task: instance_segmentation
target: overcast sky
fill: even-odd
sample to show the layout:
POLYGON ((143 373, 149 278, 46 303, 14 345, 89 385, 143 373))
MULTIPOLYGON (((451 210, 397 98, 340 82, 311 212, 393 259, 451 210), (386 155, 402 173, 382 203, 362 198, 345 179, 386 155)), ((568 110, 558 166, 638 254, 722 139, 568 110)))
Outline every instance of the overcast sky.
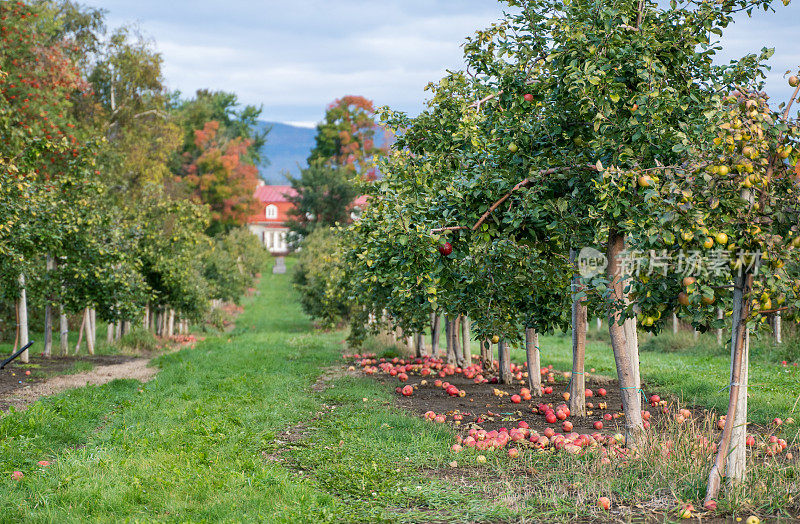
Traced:
MULTIPOLYGON (((264 0, 82 0, 85 4, 106 9, 111 27, 136 21, 144 32, 155 40, 157 49, 163 54, 168 85, 188 95, 201 87, 237 92, 242 102, 264 106, 264 120, 311 125, 321 119, 329 102, 346 94, 364 95, 379 105, 386 105, 415 114, 421 110, 426 94, 423 89, 428 82, 441 78, 446 69, 463 69, 461 44, 467 35, 501 18, 503 4, 493 0, 264 0)), ((752 20, 744 17, 725 33, 726 54, 730 57, 770 47, 776 48, 768 91, 774 100, 788 98, 788 87, 782 77, 786 69, 800 67, 798 36, 800 25, 800 0, 787 7, 779 6, 777 14, 758 13, 752 20)))

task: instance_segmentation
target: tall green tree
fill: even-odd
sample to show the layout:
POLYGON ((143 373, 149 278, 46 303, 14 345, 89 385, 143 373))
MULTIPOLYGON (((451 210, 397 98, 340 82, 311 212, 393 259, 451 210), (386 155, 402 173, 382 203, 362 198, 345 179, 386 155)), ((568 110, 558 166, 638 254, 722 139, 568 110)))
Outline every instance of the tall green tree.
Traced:
POLYGON ((329 228, 339 223, 345 223, 349 221, 353 207, 353 203, 358 195, 358 190, 354 182, 349 179, 346 171, 342 168, 318 161, 314 161, 309 167, 302 170, 299 177, 288 176, 289 181, 296 194, 286 198, 295 206, 288 212, 291 218, 288 224, 295 237, 304 237, 316 229, 321 228, 329 228))

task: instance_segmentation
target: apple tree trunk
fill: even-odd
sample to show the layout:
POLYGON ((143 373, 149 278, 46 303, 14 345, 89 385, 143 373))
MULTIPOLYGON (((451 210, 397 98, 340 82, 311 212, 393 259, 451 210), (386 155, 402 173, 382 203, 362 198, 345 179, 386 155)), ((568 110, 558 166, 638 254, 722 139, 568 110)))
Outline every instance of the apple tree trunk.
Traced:
POLYGON ((96 334, 96 311, 92 308, 87 308, 87 321, 86 325, 87 349, 89 354, 92 355, 95 353, 96 334))
POLYGON ((69 350, 68 349, 68 336, 69 332, 68 321, 67 315, 65 314, 64 309, 62 303, 59 306, 60 335, 60 351, 62 355, 67 355, 69 350))
POLYGON ((439 343, 441 327, 441 317, 437 312, 431 313, 431 353, 434 358, 439 358, 439 343))
MULTIPOLYGON (((20 347, 23 347, 28 344, 29 340, 28 321, 27 298, 25 279, 24 274, 20 274, 19 279, 20 292, 19 305, 19 319, 20 347)), ((20 357, 21 362, 25 363, 29 363, 29 351, 25 350, 20 357)))
POLYGON ((569 402, 570 412, 578 416, 586 416, 585 369, 586 336, 587 330, 587 307, 585 301, 575 299, 572 304, 572 339, 573 351, 572 374, 570 379, 569 402))
POLYGON ((612 304, 609 304, 608 320, 610 337, 621 391, 622 403, 626 428, 626 440, 628 447, 635 448, 642 444, 645 437, 641 412, 641 399, 636 372, 633 368, 633 362, 629 352, 630 346, 626 340, 624 324, 620 317, 619 309, 624 303, 622 275, 618 257, 624 250, 625 240, 622 234, 612 230, 609 234, 607 254, 607 275, 610 282, 612 304))
POLYGON ((481 352, 480 356, 482 369, 486 372, 493 370, 493 354, 491 342, 489 339, 485 339, 480 342, 481 352))
POLYGON ((83 338, 86 327, 88 315, 88 308, 84 309, 81 323, 80 327, 78 331, 78 337, 75 349, 75 355, 79 354, 80 348, 83 338))
MULTIPOLYGON (((572 301, 572 344, 573 350, 572 373, 570 378, 569 401, 569 407, 571 412, 578 416, 586 416, 585 377, 584 373, 585 361, 586 340, 588 320, 587 306, 585 300, 579 298, 579 294, 583 292, 583 287, 576 269, 571 283, 572 301)), ((575 264, 576 251, 570 250, 570 260, 575 264)))
MULTIPOLYGON (((53 321, 52 294, 48 294, 45 305, 44 318, 44 330, 43 353, 45 357, 50 357, 52 353, 53 338, 52 334, 53 328, 53 321)), ((55 270, 55 264, 53 259, 50 255, 46 255, 46 271, 49 272, 55 270)))
POLYGON ((499 382, 507 385, 512 383, 513 378, 510 363, 510 350, 505 339, 501 339, 498 344, 499 370, 499 382))
POLYGON ((464 365, 468 366, 472 364, 471 342, 470 329, 470 320, 465 314, 462 318, 461 332, 462 338, 462 350, 463 358, 465 363, 464 365))
POLYGON ((541 396, 542 383, 541 380, 541 372, 540 355, 538 338, 538 334, 534 328, 526 328, 525 333, 526 356, 528 371, 528 386, 531 392, 531 395, 536 397, 541 396))
POLYGON ((716 458, 709 474, 707 492, 705 502, 707 504, 718 496, 723 474, 727 471, 729 482, 734 483, 743 480, 745 467, 747 390, 746 384, 741 383, 747 378, 747 371, 744 367, 748 339, 746 331, 746 321, 750 313, 750 306, 747 298, 752 290, 753 276, 748 270, 736 277, 733 295, 731 354, 731 367, 728 410, 724 427, 716 458))
POLYGON ((454 364, 455 360, 455 355, 453 345, 453 322, 449 318, 445 318, 445 327, 446 349, 446 359, 448 364, 454 364))

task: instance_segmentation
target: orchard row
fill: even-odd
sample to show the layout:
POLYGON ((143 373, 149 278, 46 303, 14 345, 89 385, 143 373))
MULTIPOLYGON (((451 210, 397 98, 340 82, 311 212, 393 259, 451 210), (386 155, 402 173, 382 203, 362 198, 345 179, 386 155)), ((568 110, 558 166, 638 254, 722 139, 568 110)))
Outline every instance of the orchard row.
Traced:
POLYGON ((732 359, 729 408, 709 478, 707 506, 714 506, 723 478, 733 485, 745 478, 748 342, 777 314, 796 321, 800 310, 800 181, 797 166, 800 134, 792 108, 800 90, 796 76, 790 76, 791 99, 778 106, 760 88, 770 52, 751 55, 723 66, 713 65, 717 39, 737 11, 773 7, 768 0, 740 0, 665 7, 653 4, 610 1, 599 12, 592 5, 541 0, 511 12, 491 28, 478 32, 465 43, 466 72, 453 72, 430 86, 428 108, 415 118, 386 109, 380 116, 399 138, 380 167, 384 179, 368 186, 371 204, 358 222, 329 234, 301 291, 315 297, 315 315, 330 322, 343 315, 351 319, 353 343, 369 332, 398 329, 412 337, 421 353, 421 333, 431 329, 433 355, 465 369, 470 363, 467 347, 470 337, 481 341, 484 372, 493 365, 492 347, 497 346, 500 383, 513 383, 509 346, 526 346, 529 393, 536 399, 542 391, 538 334, 571 329, 574 349, 568 410, 580 416, 586 415, 585 350, 588 315, 606 318, 618 374, 626 446, 634 450, 646 444, 639 369, 638 330, 659 333, 674 314, 698 330, 722 329, 730 334, 732 359), (620 262, 629 251, 654 252, 676 261, 685 253, 724 258, 720 268, 697 275, 645 265, 635 272, 620 262), (604 260, 597 272, 583 270, 581 252, 591 246, 604 260), (438 354, 439 315, 445 316, 446 355, 438 354), (762 254, 755 264, 741 253, 762 254))
POLYGON ((161 58, 146 39, 127 26, 106 34, 104 12, 68 2, 8 2, 0 1, 0 260, 0 300, 3 306, 3 325, 13 327, 1 334, 21 347, 27 344, 29 308, 44 334, 35 349, 51 355, 56 318, 60 317, 61 351, 66 352, 68 317, 83 314, 80 329, 92 351, 96 333, 96 318, 108 322, 110 339, 133 327, 144 326, 165 335, 184 330, 188 321, 205 316, 213 301, 235 300, 251 285, 267 256, 252 235, 236 228, 252 210, 258 146, 264 138, 251 130, 259 111, 248 108, 237 114, 234 94, 199 92, 196 98, 183 101, 167 92, 161 70, 161 58))

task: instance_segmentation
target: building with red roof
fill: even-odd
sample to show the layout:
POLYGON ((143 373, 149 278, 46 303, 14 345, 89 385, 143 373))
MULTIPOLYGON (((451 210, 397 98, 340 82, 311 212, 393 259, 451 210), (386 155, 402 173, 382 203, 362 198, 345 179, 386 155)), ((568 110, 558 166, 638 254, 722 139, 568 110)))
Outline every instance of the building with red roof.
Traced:
POLYGON ((285 254, 289 251, 287 240, 289 229, 285 224, 289 219, 289 210, 293 208, 293 204, 287 200, 287 197, 296 196, 296 191, 289 185, 266 185, 262 183, 256 188, 255 196, 261 204, 259 213, 248 218, 248 228, 259 237, 262 243, 271 253, 281 255, 285 254))
MULTIPOLYGON (((258 236, 262 243, 273 255, 286 255, 289 250, 287 239, 289 229, 286 224, 290 217, 288 212, 295 206, 287 199, 298 194, 290 185, 265 185, 262 181, 256 189, 254 197, 260 202, 259 213, 248 218, 248 227, 254 234, 258 236)), ((353 219, 357 218, 359 211, 363 209, 367 201, 367 196, 360 196, 353 203, 353 211, 351 215, 353 219)))

